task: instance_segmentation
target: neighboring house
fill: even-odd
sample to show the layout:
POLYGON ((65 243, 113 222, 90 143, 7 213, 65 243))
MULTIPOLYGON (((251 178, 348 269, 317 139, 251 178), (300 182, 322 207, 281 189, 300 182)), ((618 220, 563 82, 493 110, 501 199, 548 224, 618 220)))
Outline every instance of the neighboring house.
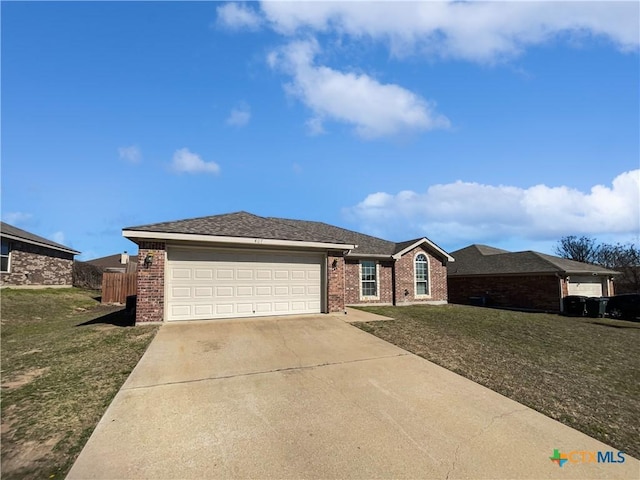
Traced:
POLYGON ((125 251, 124 253, 116 254, 107 256, 85 261, 85 263, 92 265, 98 268, 103 272, 126 273, 135 273, 137 269, 138 255, 130 255, 125 251))
POLYGON ((472 245, 451 253, 456 262, 448 266, 448 280, 449 302, 459 304, 486 304, 492 306, 556 312, 562 310, 562 299, 569 295, 579 295, 591 297, 609 296, 614 294, 614 277, 619 273, 602 267, 531 251, 511 252, 483 245, 472 245))
POLYGON ((72 269, 74 258, 79 252, 60 244, 2 222, 0 226, 1 247, 0 262, 0 286, 72 286, 72 269))
POLYGON ((447 303, 446 264, 454 259, 428 239, 422 238, 400 243, 395 243, 319 222, 263 217, 244 212, 125 228, 122 235, 138 244, 137 322, 163 321, 338 312, 348 305, 377 304, 447 303))

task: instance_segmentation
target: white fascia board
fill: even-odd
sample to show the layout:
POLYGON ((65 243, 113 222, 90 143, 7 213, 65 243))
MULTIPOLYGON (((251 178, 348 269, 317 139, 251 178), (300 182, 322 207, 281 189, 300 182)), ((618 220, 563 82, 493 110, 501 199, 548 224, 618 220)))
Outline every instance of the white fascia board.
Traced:
POLYGON ((50 249, 56 250, 75 255, 79 255, 81 252, 73 250, 73 249, 55 246, 35 241, 21 237, 16 236, 4 233, 2 233, 2 237, 23 242, 34 245, 44 247, 50 249))
POLYGON ((131 240, 135 238, 155 240, 188 241, 218 244, 232 244, 243 245, 266 246, 275 246, 296 247, 322 249, 349 250, 355 249, 357 245, 316 242, 285 240, 257 238, 219 236, 196 234, 170 233, 164 232, 140 231, 132 230, 123 230, 122 235, 131 240))
MULTIPOLYGON (((383 254, 369 254, 363 253, 351 252, 346 256, 349 258, 364 258, 385 259, 392 259, 393 257, 389 255, 383 254)), ((380 304, 375 304, 378 305, 380 304)))
POLYGON ((446 252, 433 243, 424 237, 423 239, 417 241, 413 244, 407 247, 401 251, 393 255, 393 259, 399 259, 406 253, 421 245, 426 243, 426 244, 446 258, 449 262, 453 262, 456 260, 446 252))

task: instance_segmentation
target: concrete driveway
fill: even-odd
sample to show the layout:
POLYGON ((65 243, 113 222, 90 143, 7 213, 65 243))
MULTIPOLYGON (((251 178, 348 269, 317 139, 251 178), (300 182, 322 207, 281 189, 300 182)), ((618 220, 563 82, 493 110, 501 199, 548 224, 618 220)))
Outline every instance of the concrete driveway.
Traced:
MULTIPOLYGON (((561 468, 549 458, 557 448, 561 453, 607 451, 614 449, 487 389, 355 328, 339 317, 326 315, 225 321, 192 322, 163 325, 144 356, 113 401, 70 472, 69 479, 112 478, 126 479, 283 478, 431 478, 444 479, 639 478, 640 463, 626 455, 624 463, 567 463, 561 468)), ((570 458, 581 459, 581 453, 570 458)))

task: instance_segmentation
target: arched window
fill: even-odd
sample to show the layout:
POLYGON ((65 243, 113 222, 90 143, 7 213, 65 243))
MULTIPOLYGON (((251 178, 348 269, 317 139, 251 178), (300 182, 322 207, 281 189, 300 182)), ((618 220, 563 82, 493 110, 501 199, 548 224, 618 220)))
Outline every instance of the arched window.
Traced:
POLYGON ((426 255, 420 253, 415 258, 415 296, 429 296, 429 270, 428 261, 426 255))

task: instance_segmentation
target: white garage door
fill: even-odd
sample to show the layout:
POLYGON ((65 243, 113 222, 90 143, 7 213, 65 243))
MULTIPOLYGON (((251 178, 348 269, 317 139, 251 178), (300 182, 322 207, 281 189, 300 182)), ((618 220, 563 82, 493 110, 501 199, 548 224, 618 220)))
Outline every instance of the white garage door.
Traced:
POLYGON ((603 289, 602 286, 602 279, 594 276, 576 277, 571 276, 568 286, 568 295, 578 295, 590 297, 598 297, 602 296, 603 289))
POLYGON ((165 303, 168 321, 315 313, 321 313, 321 274, 324 256, 299 253, 253 253, 233 251, 169 248, 166 275, 167 286, 165 303))

